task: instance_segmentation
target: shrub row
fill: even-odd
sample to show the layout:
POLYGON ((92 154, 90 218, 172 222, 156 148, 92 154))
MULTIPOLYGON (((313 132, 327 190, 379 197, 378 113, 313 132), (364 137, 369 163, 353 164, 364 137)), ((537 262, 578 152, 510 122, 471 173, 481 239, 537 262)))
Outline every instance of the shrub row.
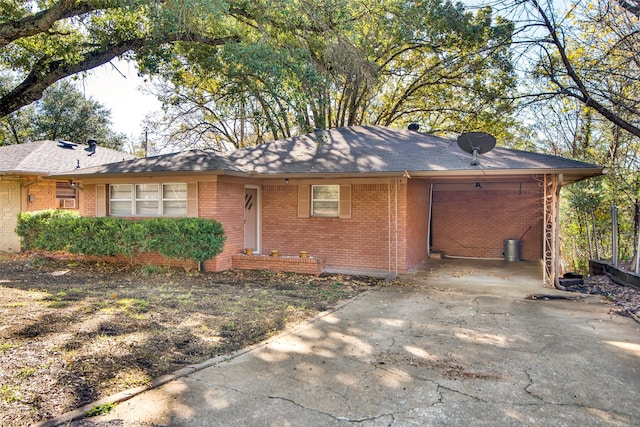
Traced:
POLYGON ((34 212, 26 212, 19 215, 16 232, 22 238, 23 248, 52 251, 65 251, 70 253, 97 256, 114 256, 121 255, 132 257, 139 253, 150 252, 158 253, 168 258, 201 262, 210 259, 222 251, 225 238, 222 225, 216 221, 198 218, 155 218, 135 221, 112 217, 82 217, 72 212, 59 210, 49 210, 34 212))

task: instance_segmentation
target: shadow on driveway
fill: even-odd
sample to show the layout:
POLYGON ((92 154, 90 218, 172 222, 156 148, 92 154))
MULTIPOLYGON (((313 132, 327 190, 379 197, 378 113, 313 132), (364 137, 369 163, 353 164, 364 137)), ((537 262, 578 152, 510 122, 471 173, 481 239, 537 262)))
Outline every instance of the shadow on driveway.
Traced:
POLYGON ((609 314, 609 306, 592 296, 571 300, 530 300, 526 295, 562 292, 542 287, 542 266, 536 263, 453 260, 436 260, 406 279, 413 285, 392 285, 374 288, 336 309, 246 351, 125 401, 107 415, 78 421, 71 425, 275 426, 412 425, 418 426, 461 425, 631 425, 640 421, 640 326, 631 319, 609 314))

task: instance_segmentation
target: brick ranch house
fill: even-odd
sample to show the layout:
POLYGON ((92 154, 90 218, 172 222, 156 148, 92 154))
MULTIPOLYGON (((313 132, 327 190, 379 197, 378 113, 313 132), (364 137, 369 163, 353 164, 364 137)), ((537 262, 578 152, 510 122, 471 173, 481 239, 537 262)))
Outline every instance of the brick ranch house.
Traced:
POLYGON ((15 232, 18 214, 22 212, 50 209, 78 209, 82 201, 82 194, 67 180, 49 180, 49 175, 68 171, 83 167, 88 167, 126 160, 133 159, 133 156, 117 151, 96 146, 95 150, 87 145, 64 143, 58 141, 45 140, 21 144, 0 146, 0 251, 15 252, 20 251, 20 238, 15 232))
POLYGON ((413 131, 374 126, 337 128, 238 150, 225 154, 194 150, 77 170, 57 177, 81 182, 84 189, 80 212, 87 216, 121 216, 133 218, 167 215, 208 217, 222 222, 227 238, 223 252, 203 265, 206 271, 220 271, 232 268, 266 268, 313 272, 318 268, 335 272, 377 274, 402 274, 421 264, 435 251, 451 256, 502 259, 505 239, 518 239, 527 231, 521 242, 521 259, 526 260, 543 260, 546 282, 553 283, 558 269, 558 219, 559 191, 562 186, 603 173, 602 167, 554 156, 497 147, 479 158, 479 164, 472 165, 472 155, 461 150, 455 141, 413 131), (297 254, 306 250, 311 256, 303 260, 297 254), (254 255, 243 255, 245 248, 253 248, 254 255), (269 257, 272 250, 279 250, 280 257, 269 257))

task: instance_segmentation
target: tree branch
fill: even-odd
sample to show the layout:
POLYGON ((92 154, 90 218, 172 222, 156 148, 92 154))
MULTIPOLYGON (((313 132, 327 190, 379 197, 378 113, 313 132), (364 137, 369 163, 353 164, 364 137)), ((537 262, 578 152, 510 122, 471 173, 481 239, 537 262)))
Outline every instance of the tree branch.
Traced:
POLYGON ((81 61, 71 64, 61 60, 52 60, 46 57, 41 58, 34 66, 29 74, 21 83, 10 92, 0 98, 0 117, 3 117, 41 98, 45 89, 60 80, 78 73, 90 70, 101 65, 105 64, 129 51, 135 51, 151 44, 155 45, 179 42, 192 42, 215 46, 239 42, 239 37, 232 37, 210 38, 204 35, 189 33, 172 33, 166 35, 161 39, 152 39, 140 38, 129 40, 114 44, 85 53, 81 61))
POLYGON ((8 21, 0 24, 0 48, 5 46, 18 39, 49 31, 58 20, 81 15, 94 11, 114 7, 114 1, 90 1, 62 0, 49 9, 43 10, 35 14, 18 20, 8 21))
POLYGON ((624 9, 636 16, 640 18, 640 3, 636 0, 632 0, 628 1, 624 0, 617 0, 618 4, 624 9))
POLYGON ((553 24, 544 10, 541 6, 538 0, 530 0, 539 14, 551 38, 551 41, 557 50, 563 65, 570 79, 575 83, 578 93, 570 90, 566 87, 562 85, 556 80, 554 82, 561 90, 565 94, 579 100, 585 105, 592 108, 614 124, 634 135, 640 138, 640 128, 627 121, 593 98, 586 86, 574 68, 572 64, 553 24))

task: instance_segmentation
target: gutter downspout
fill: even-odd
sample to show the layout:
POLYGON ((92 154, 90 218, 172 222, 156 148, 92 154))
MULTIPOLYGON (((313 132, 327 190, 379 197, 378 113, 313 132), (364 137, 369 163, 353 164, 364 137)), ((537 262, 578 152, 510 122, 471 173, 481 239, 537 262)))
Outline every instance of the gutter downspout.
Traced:
POLYGON ((394 179, 395 193, 395 222, 394 226, 395 230, 394 229, 395 235, 395 277, 399 276, 398 275, 398 244, 399 246, 398 239, 398 182, 399 178, 394 179))
POLYGON ((428 225, 427 234, 427 258, 430 258, 430 249, 431 237, 432 229, 431 231, 432 212, 433 192, 433 188, 434 186, 432 181, 430 184, 429 197, 429 201, 428 222, 427 227, 428 225))
POLYGON ((388 273, 385 279, 390 280, 396 278, 398 275, 398 212, 398 178, 393 177, 388 179, 388 273), (392 214, 392 180, 394 193, 393 200, 394 205, 392 214), (391 253, 395 250, 394 254, 391 253))

